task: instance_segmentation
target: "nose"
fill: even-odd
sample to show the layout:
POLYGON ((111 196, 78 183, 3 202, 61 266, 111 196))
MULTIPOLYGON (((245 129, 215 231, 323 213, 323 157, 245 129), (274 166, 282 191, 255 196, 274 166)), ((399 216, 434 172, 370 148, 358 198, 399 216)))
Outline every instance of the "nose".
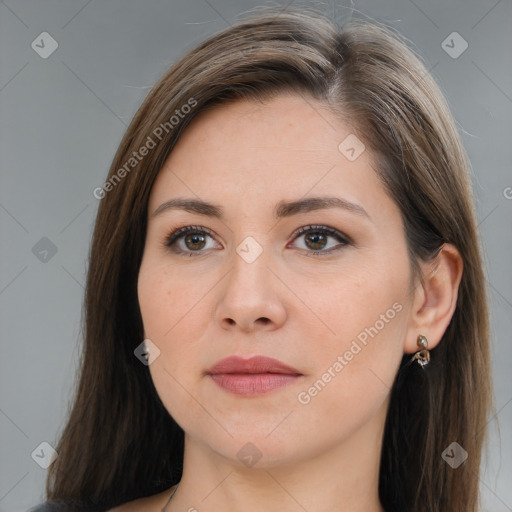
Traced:
POLYGON ((275 271, 270 269, 270 250, 261 253, 254 261, 250 262, 234 251, 232 261, 232 267, 223 281, 223 285, 218 288, 219 299, 215 313, 215 318, 220 324, 223 329, 250 332, 257 330, 274 330, 283 325, 286 320, 287 312, 283 297, 286 290, 282 283, 275 275, 275 271))

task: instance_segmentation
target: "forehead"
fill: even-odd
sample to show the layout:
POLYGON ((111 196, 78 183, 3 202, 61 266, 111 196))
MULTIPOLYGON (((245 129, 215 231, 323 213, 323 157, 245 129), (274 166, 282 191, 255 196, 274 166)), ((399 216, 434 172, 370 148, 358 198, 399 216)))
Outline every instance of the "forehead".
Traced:
POLYGON ((379 202, 385 193, 374 170, 373 159, 362 141, 358 139, 350 125, 340 119, 325 105, 313 99, 291 94, 283 94, 263 102, 241 100, 219 105, 212 109, 200 112, 187 128, 172 151, 155 182, 150 199, 150 210, 154 211, 159 204, 177 196, 195 197, 248 210, 250 205, 272 208, 281 199, 296 199, 303 196, 339 193, 347 200, 355 202, 379 202))

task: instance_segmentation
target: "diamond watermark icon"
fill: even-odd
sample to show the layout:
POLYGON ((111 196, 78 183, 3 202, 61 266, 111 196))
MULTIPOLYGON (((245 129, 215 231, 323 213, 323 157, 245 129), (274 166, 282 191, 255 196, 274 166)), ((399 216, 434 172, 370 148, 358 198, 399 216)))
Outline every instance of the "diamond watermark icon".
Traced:
POLYGON ((248 263, 251 263, 255 261, 263 251, 262 247, 253 237, 249 236, 244 239, 238 246, 235 251, 248 263))
POLYGON ((57 248, 51 240, 46 237, 42 237, 32 248, 32 253, 43 263, 47 263, 57 252, 57 248))
POLYGON ((461 445, 456 442, 453 442, 443 451, 442 456, 443 460, 448 464, 454 469, 456 469, 462 464, 463 464, 468 457, 468 454, 461 445))
POLYGON ((365 146, 361 140, 354 134, 350 134, 339 144, 338 148, 341 153, 350 161, 354 161, 366 150, 365 146))
POLYGON ((51 465, 58 455, 56 451, 48 442, 44 441, 39 444, 33 451, 31 454, 32 459, 43 469, 47 469, 51 465))
POLYGON ((237 457, 242 463, 248 467, 252 467, 260 460, 262 456, 262 452, 252 443, 248 441, 237 453, 237 457))
POLYGON ((153 343, 150 339, 145 339, 142 343, 138 345, 134 351, 135 356, 146 366, 148 366, 154 362, 160 355, 160 351, 157 345, 153 343))
POLYGON ((441 46, 443 49, 451 58, 456 59, 464 53, 468 47, 468 43, 459 33, 454 31, 450 34, 447 37, 441 44, 441 46))
POLYGON ((47 32, 42 32, 32 41, 31 46, 32 48, 41 58, 46 59, 51 56, 58 47, 58 42, 47 32))

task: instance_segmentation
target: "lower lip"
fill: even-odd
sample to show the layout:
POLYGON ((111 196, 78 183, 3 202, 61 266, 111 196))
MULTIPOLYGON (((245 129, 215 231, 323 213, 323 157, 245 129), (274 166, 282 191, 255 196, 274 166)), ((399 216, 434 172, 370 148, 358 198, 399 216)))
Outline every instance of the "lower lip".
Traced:
POLYGON ((263 373, 261 374, 211 374, 210 376, 218 386, 231 393, 242 396, 255 396, 267 393, 284 387, 297 380, 302 375, 292 374, 281 374, 263 373))

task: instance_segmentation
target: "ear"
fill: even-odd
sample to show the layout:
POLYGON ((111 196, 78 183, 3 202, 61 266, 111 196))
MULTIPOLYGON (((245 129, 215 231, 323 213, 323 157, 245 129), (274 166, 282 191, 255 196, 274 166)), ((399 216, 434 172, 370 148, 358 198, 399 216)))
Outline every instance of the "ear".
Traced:
POLYGON ((436 347, 441 340, 450 322, 456 307, 458 291, 463 269, 463 263, 459 251, 451 244, 444 244, 437 256, 432 262, 422 263, 423 282, 418 283, 414 291, 414 295, 410 322, 404 344, 404 353, 414 353, 419 350, 417 343, 417 338, 420 333, 428 339, 428 350, 436 347))

